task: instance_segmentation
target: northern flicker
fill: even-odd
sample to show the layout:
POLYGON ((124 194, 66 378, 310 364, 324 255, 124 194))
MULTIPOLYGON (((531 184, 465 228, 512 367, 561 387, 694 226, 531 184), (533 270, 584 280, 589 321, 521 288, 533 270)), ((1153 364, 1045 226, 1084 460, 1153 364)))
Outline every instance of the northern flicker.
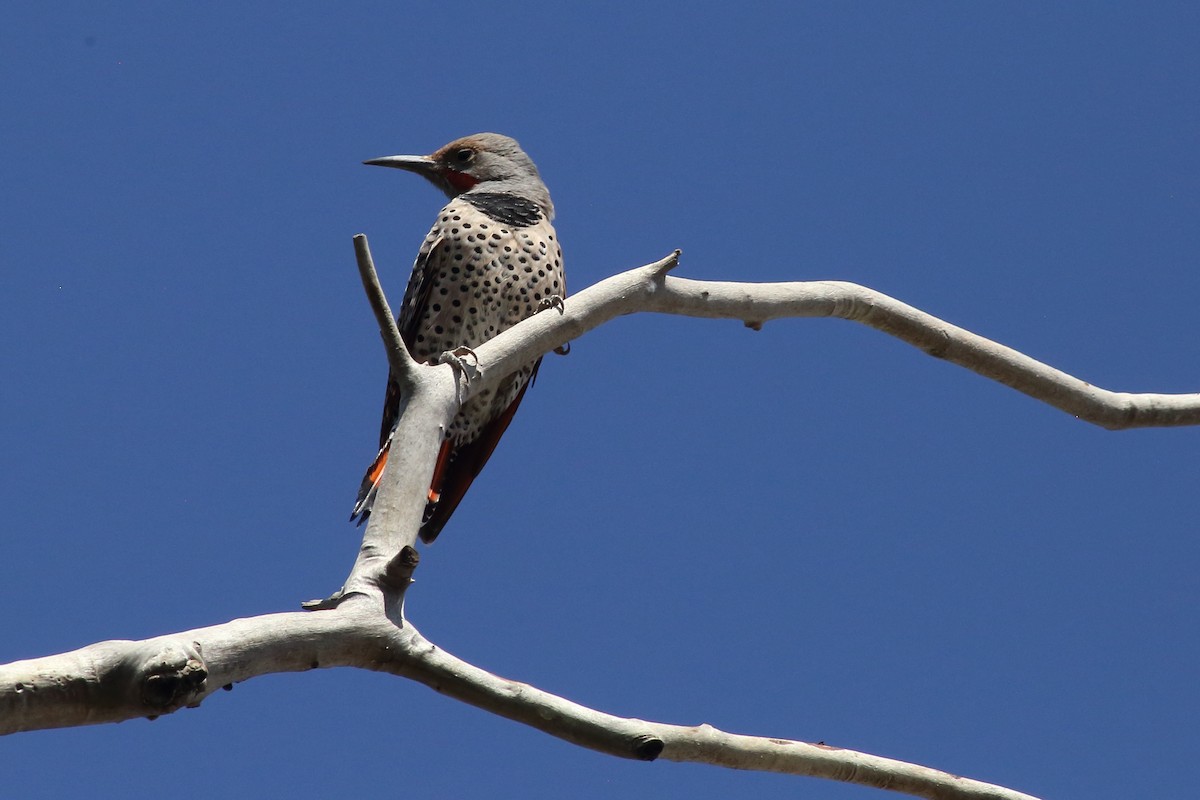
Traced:
MULTIPOLYGON (((551 223, 555 212, 549 193, 535 165, 514 139, 494 133, 481 133, 453 141, 427 156, 393 156, 368 160, 365 164, 400 168, 424 176, 450 198, 420 247, 397 318, 399 331, 413 358, 435 364, 443 353, 479 345, 557 300, 566 294, 561 250, 551 223)), ((540 358, 506 377, 495 389, 482 392, 463 405, 449 427, 436 464, 420 535, 426 543, 435 539, 494 450, 514 414, 540 364, 540 358)), ((388 454, 401 399, 399 386, 389 373, 380 437, 380 451, 364 477, 351 518, 361 524, 369 515, 388 454)))

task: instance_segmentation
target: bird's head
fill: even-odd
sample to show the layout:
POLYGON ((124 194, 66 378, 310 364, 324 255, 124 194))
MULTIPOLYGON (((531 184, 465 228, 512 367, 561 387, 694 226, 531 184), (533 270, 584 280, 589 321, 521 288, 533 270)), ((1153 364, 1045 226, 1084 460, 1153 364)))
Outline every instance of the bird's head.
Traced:
POLYGON ((427 156, 398 155, 366 160, 363 164, 392 167, 420 174, 452 198, 467 191, 511 193, 539 203, 551 219, 554 210, 548 191, 534 163, 513 138, 494 133, 479 133, 452 141, 427 156))

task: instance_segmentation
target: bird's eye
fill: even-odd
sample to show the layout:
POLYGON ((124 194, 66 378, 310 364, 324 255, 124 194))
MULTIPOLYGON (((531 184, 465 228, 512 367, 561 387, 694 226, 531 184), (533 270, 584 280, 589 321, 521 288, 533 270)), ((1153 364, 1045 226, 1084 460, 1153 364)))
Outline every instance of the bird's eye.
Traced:
POLYGON ((475 158, 475 151, 470 148, 462 148, 455 151, 452 155, 454 161, 459 164, 468 164, 475 158))

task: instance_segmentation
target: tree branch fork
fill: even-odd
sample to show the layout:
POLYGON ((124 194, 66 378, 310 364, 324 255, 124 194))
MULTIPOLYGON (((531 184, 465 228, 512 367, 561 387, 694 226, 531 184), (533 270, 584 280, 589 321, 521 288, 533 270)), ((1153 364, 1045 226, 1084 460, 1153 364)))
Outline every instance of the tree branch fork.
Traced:
POLYGON ((622 314, 649 312, 741 320, 751 328, 785 317, 836 317, 862 323, 1088 421, 1110 429, 1200 424, 1200 394, 1130 394, 1104 390, 866 287, 834 281, 757 284, 686 280, 668 274, 678 263, 679 251, 653 263, 617 274, 528 319, 473 350, 470 366, 417 364, 407 352, 377 277, 365 236, 355 236, 355 250, 363 285, 381 332, 390 368, 403 387, 405 405, 392 438, 404 446, 393 448, 357 558, 342 589, 326 600, 305 604, 314 611, 270 614, 139 641, 106 641, 70 652, 0 666, 0 733, 100 723, 156 716, 196 705, 215 692, 260 675, 341 666, 384 671, 421 682, 442 693, 580 745, 617 756, 643 760, 659 758, 828 778, 930 798, 1030 798, 1025 794, 927 768, 826 745, 726 733, 706 725, 688 727, 616 717, 571 702, 528 685, 500 678, 454 657, 425 639, 403 615, 403 598, 418 560, 415 542, 441 437, 461 404, 521 366, 622 314))

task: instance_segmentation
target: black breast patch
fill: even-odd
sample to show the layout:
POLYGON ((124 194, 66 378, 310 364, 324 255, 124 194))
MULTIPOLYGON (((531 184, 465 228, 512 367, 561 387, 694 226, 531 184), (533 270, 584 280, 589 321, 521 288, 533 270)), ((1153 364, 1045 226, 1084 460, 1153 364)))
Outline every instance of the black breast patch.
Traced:
POLYGON ((544 216, 539 206, 530 200, 512 194, 502 193, 480 193, 470 192, 461 196, 491 218, 503 224, 518 228, 531 226, 541 221, 544 216))

